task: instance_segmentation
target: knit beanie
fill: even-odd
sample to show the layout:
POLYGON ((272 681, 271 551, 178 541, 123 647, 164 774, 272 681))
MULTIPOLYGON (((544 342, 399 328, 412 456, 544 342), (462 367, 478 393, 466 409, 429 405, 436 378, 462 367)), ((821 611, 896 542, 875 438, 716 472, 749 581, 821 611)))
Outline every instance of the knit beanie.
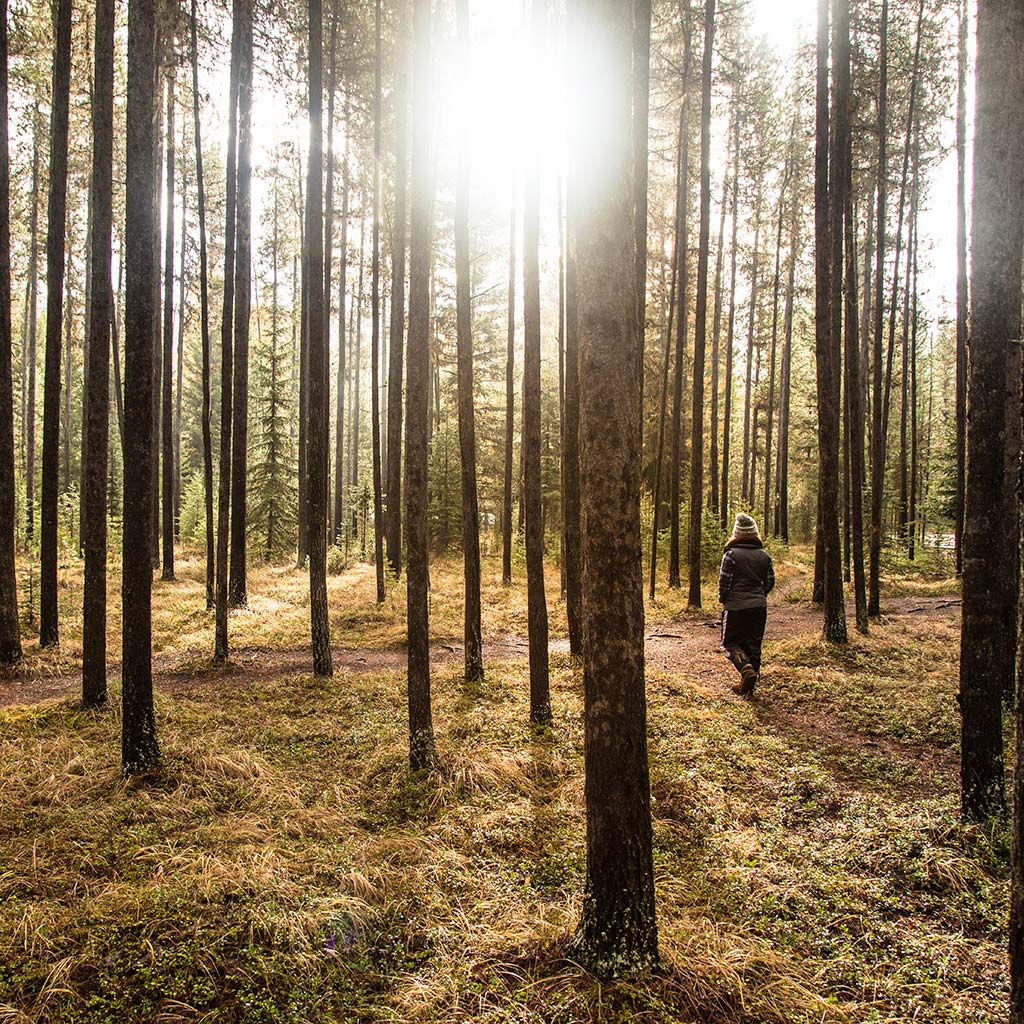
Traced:
POLYGON ((736 517, 733 532, 733 537, 738 539, 743 538, 753 538, 758 536, 758 526, 756 522, 750 515, 740 512, 736 517))

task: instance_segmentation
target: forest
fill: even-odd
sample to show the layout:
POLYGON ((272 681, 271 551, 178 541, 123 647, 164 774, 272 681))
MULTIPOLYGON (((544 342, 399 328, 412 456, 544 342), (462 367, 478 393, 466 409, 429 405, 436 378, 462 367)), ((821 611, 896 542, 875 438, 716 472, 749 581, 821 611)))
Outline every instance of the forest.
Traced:
POLYGON ((1024 2, 1008 0, 0 0, 0 1024, 661 1021, 688 1024, 1024 1024, 1024 486, 1024 2))

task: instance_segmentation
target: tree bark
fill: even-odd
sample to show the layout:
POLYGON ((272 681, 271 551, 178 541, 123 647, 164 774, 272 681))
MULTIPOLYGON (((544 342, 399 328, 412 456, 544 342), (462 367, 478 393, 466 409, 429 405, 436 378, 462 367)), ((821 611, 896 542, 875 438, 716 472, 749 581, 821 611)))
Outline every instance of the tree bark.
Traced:
POLYGON ((213 508, 213 472, 211 422, 211 351, 209 321, 208 270, 205 188, 203 164, 198 74, 197 37, 197 0, 192 0, 190 22, 193 99, 193 116, 199 232, 201 334, 202 358, 202 399, 201 422, 203 450, 203 465, 206 551, 206 609, 214 607, 215 561, 213 508))
POLYGON ((728 166, 723 174, 719 226, 717 238, 712 337, 710 417, 711 432, 709 456, 710 508, 717 517, 720 510, 719 486, 720 482, 719 443, 719 427, 720 355, 722 301, 722 278, 724 263, 725 237, 725 226, 728 203, 729 178, 728 166))
MULTIPOLYGON (((98 707, 106 702, 106 627, 107 481, 109 414, 109 365, 112 292, 111 267, 114 49, 115 16, 113 0, 98 0, 95 7, 95 77, 92 101, 93 158, 91 187, 93 214, 91 240, 91 291, 90 334, 88 352, 86 406, 83 413, 86 457, 82 535, 85 553, 85 573, 83 603, 82 698, 84 707, 98 707)), ((7 211, 5 182, 0 177, 0 217, 7 211)), ((5 253, 6 224, 0 224, 0 254, 5 253)), ((0 176, 6 173, 6 153, 0 153, 0 176)), ((0 309, 3 302, 3 270, 0 266, 0 309)), ((6 126, 0 123, 0 140, 6 144, 6 126)), ((0 116, 6 109, 6 103, 0 104, 0 116)))
POLYGON ((124 509, 137 509, 137 514, 124 516, 122 566, 122 771, 127 777, 147 770, 159 760, 160 753, 156 735, 152 685, 151 604, 152 574, 149 507, 154 486, 151 451, 155 443, 151 414, 156 282, 158 275, 153 244, 153 223, 155 74, 155 16, 153 0, 130 0, 128 14, 125 228, 126 291, 125 298, 125 424, 124 465, 132 469, 124 474, 124 509))
MULTIPOLYGON (((8 138, 8 51, 7 4, 4 0, 0 12, 0 149, 0 663, 11 664, 21 659, 21 650, 15 562, 15 471, 11 304, 9 147, 8 138)), ((97 19, 104 12, 112 0, 103 0, 97 6, 97 19)), ((92 592, 87 590, 87 602, 92 592)))
MULTIPOLYGON (((978 7, 972 214, 971 327, 968 343, 966 494, 963 546, 963 594, 959 701, 962 718, 961 759, 961 810, 967 820, 982 820, 1006 812, 1001 701, 1014 672, 1014 657, 1005 640, 1016 626, 1015 610, 1007 602, 1006 549, 992 540, 1003 535, 1009 503, 1017 498, 1011 481, 1006 480, 1008 349, 1021 339, 1021 261, 1024 227, 1020 198, 1024 187, 1024 142, 1019 113, 1024 101, 1024 71, 1018 58, 1024 43, 1024 9, 1009 0, 989 0, 978 7)), ((1017 977, 1011 1003, 1018 1016, 1024 1011, 1024 993, 1017 977)), ((1020 917, 1014 918, 1013 950, 1020 958, 1020 917)), ((1021 905, 1018 891, 1013 902, 1015 911, 1021 905)), ((1019 830, 1014 837, 1019 855, 1019 830)))
POLYGON ((48 216, 47 233, 47 309, 44 378, 40 576, 40 647, 54 646, 58 641, 57 563, 58 497, 61 343, 64 289, 69 103, 72 13, 71 0, 57 0, 52 75, 48 216))
POLYGON ((327 369, 329 361, 325 319, 323 213, 322 90, 323 86, 322 51, 322 0, 309 0, 309 38, 308 85, 309 147, 305 230, 308 256, 307 292, 308 296, 309 414, 309 443, 307 457, 310 607, 313 673, 319 677, 331 677, 333 672, 327 601, 326 565, 328 491, 329 402, 327 369))
POLYGON ((957 576, 963 575, 964 498, 966 486, 966 412, 968 316, 969 306, 967 258, 966 187, 966 97, 968 10, 967 0, 958 2, 958 77, 956 119, 957 188, 957 215, 956 238, 957 252, 955 386, 956 474, 954 501, 954 539, 957 576))
POLYGON ((470 30, 468 0, 457 0, 456 9, 462 104, 460 124, 455 220, 455 249, 457 337, 458 415, 460 446, 464 571, 465 579, 464 644, 465 679, 468 683, 483 679, 481 620, 479 525, 476 466, 472 317, 470 241, 469 237, 470 161, 470 30))
POLYGON ((30 217, 30 241, 28 275, 29 305, 27 372, 27 394, 25 418, 26 446, 26 516, 25 527, 26 545, 31 546, 35 532, 35 474, 36 452, 35 436, 36 424, 37 321, 38 303, 38 253, 39 167, 40 163, 39 140, 40 130, 38 120, 33 120, 32 195, 30 217))
POLYGON ((239 85, 241 54, 241 10, 244 0, 233 0, 231 54, 229 78, 228 149, 226 156, 225 228, 223 293, 221 328, 221 397, 217 539, 215 593, 215 662, 222 663, 228 659, 228 578, 229 520, 231 485, 231 451, 233 399, 233 347, 232 320, 234 308, 236 208, 237 202, 237 138, 239 85))
POLYGON ((704 46, 702 71, 700 197, 699 238, 695 319, 691 440, 690 513, 688 545, 689 579, 688 607, 701 607, 701 552, 704 476, 704 378, 707 323, 708 256, 710 234, 710 163, 712 67, 715 20, 715 0, 705 0, 704 46))
POLYGON ((581 401, 580 413, 583 579, 587 872, 582 914, 574 940, 574 955, 598 976, 652 967, 658 960, 654 894, 644 680, 644 627, 639 510, 641 416, 636 295, 632 156, 630 141, 631 6, 607 0, 577 0, 571 6, 570 44, 575 51, 570 146, 571 229, 578 266, 581 401))
POLYGON ((337 545, 341 543, 345 532, 345 492, 347 481, 347 468, 345 460, 345 414, 347 335, 347 273, 348 251, 349 191, 349 153, 351 130, 349 98, 346 90, 344 110, 345 136, 342 182, 342 206, 338 298, 339 311, 338 320, 338 365, 336 383, 336 416, 333 543, 337 545))
POLYGON ((432 222, 432 178, 431 25, 431 0, 414 0, 413 49, 413 87, 409 269, 409 315, 406 400, 405 495, 407 545, 408 698, 410 767, 415 771, 432 767, 437 761, 431 710, 428 608, 428 479, 430 280, 432 222))
POLYGON ((731 438, 733 361, 737 264, 738 207, 738 192, 740 168, 740 120, 738 109, 733 119, 734 140, 734 163, 735 171, 732 184, 731 217, 729 312, 727 324, 726 351, 726 364, 724 386, 722 457, 720 501, 720 520, 723 531, 728 529, 730 512, 729 482, 731 438))
POLYGON ((376 596, 378 605, 383 603, 385 595, 384 582, 383 527, 380 404, 379 390, 381 333, 380 302, 380 183, 381 135, 381 0, 375 0, 375 64, 373 205, 371 287, 372 321, 371 344, 371 429, 374 526, 374 557, 376 572, 376 596))
POLYGON ((241 30, 238 87, 236 174, 236 234, 233 341, 233 375, 234 397, 232 405, 230 562, 229 567, 229 606, 244 607, 247 601, 247 565, 246 552, 248 449, 249 345, 251 294, 251 183, 253 65, 253 0, 240 0, 241 30))
POLYGON ((751 481, 751 452, 752 448, 751 431, 751 420, 753 404, 753 387, 756 382, 753 376, 755 341, 756 314, 759 280, 759 259, 762 204, 762 182, 758 181, 754 212, 754 238, 751 258, 752 268, 748 317, 743 418, 743 434, 741 500, 753 504, 751 481))
MULTIPOLYGON (((516 233, 516 202, 514 194, 510 215, 509 238, 509 261, 505 385, 506 397, 505 414, 503 502, 502 525, 502 581, 504 586, 509 587, 512 581, 512 531, 513 451, 515 404, 515 303, 516 257, 515 245, 516 233)), ((567 359, 568 355, 568 341, 567 337, 567 359)))
POLYGON ((173 440, 173 363, 174 329, 173 301, 174 289, 175 114, 175 93, 176 75, 173 63, 166 79, 165 151, 164 200, 166 214, 164 252, 162 344, 161 409, 162 469, 162 580, 174 580, 174 465, 173 440))

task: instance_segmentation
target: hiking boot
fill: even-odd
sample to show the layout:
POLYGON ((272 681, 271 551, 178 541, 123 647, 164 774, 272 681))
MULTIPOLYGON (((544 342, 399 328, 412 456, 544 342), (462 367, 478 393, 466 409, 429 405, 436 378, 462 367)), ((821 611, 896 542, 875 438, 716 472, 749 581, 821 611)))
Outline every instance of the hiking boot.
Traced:
POLYGON ((741 671, 741 679, 740 683, 734 684, 731 689, 735 693, 740 696, 745 697, 750 695, 754 692, 759 676, 758 672, 754 668, 748 664, 741 671))

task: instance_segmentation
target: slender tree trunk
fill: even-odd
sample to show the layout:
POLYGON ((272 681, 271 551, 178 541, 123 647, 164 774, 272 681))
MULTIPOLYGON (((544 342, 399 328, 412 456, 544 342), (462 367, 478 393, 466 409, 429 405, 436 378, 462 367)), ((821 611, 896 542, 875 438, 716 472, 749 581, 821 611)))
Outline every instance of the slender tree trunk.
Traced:
POLYGON ((208 268, 205 191, 203 164, 198 76, 197 35, 197 0, 191 0, 190 32, 193 97, 193 116, 199 233, 201 334, 202 356, 202 408, 201 413, 202 429, 206 554, 206 609, 214 607, 215 571, 214 523, 213 518, 213 472, 211 422, 211 349, 209 323, 208 268))
POLYGON ((230 562, 229 567, 229 603, 231 607, 244 607, 247 601, 247 570, 246 549, 248 422, 249 378, 248 374, 251 291, 251 183, 253 64, 253 0, 240 0, 241 29, 238 89, 236 172, 236 236, 234 304, 233 373, 234 398, 232 405, 230 562))
POLYGON ((225 228, 223 295, 221 327, 221 399, 215 602, 215 661, 222 663, 228 659, 228 631, 227 626, 228 588, 229 516, 231 488, 231 434, 233 403, 233 348, 232 319, 234 308, 235 271, 238 100, 241 56, 242 5, 246 0, 233 0, 228 123, 228 152, 226 157, 225 228))
POLYGON ((680 566, 680 506, 681 474, 685 442, 682 434, 687 331, 688 325, 688 224, 689 202, 689 91, 692 69, 692 11, 688 0, 682 13, 684 24, 683 99, 680 114, 680 164, 677 199, 679 234, 677 254, 679 265, 677 280, 678 291, 673 388, 673 409, 671 429, 670 498, 670 543, 668 573, 668 586, 675 589, 681 587, 680 566))
POLYGON ((303 193, 302 179, 304 174, 300 156, 297 170, 299 201, 298 219, 300 226, 301 279, 300 290, 299 371, 298 403, 299 411, 297 469, 297 553, 296 568, 304 568, 308 553, 308 425, 309 413, 308 390, 308 251, 306 235, 306 206, 302 199, 303 193))
POLYGON ((349 172, 349 152, 351 132, 349 98, 346 90, 344 110, 345 136, 342 183, 341 254, 339 265, 338 365, 336 383, 336 419, 334 505, 334 544, 341 544, 345 532, 344 511, 347 476, 345 458, 345 410, 347 347, 346 327, 348 322, 346 316, 349 202, 350 187, 349 172))
POLYGON ((633 0, 633 52, 634 64, 632 80, 632 119, 634 174, 635 263, 636 273, 637 317, 639 335, 638 362, 638 377, 642 409, 643 399, 646 334, 647 269, 648 259, 648 191, 650 72, 652 0, 633 0))
POLYGON ((174 467, 173 436, 173 365, 174 325, 173 304, 175 161, 175 92, 176 76, 173 63, 166 79, 166 116, 165 173, 164 177, 166 218, 164 250, 162 361, 161 431, 162 447, 162 580, 174 580, 174 467))
MULTIPOLYGON (((1010 585, 1006 578, 1006 546, 992 542, 1003 535, 1016 479, 1006 480, 1009 426, 1006 406, 1009 348, 1021 339, 1021 256, 1024 243, 1024 212, 1019 199, 1024 189, 1024 138, 1019 115, 1024 102, 1024 71, 1018 59, 1024 43, 1024 9, 1009 0, 991 0, 978 6, 972 217, 971 329, 968 341, 966 496, 963 547, 963 592, 959 702, 962 719, 961 756, 961 804, 964 817, 978 822, 1006 811, 1001 702, 1014 671, 1014 655, 1005 639, 1016 629, 1016 609, 1007 601, 1010 585)), ((1012 898, 1011 947, 1014 981, 1011 997, 1011 1020, 1024 1020, 1024 986, 1021 979, 1022 945, 1021 892, 1017 887, 1012 898)), ((1014 835, 1014 883, 1021 880, 1019 816, 1014 835)), ((1015 807, 1019 815, 1024 787, 1015 782, 1015 807)), ((1015 382, 1017 403, 1021 392, 1019 380, 1015 382)))
MULTIPOLYGON (((523 258, 524 270, 524 360, 523 393, 524 477, 530 682, 530 719, 534 724, 551 721, 548 663, 548 621, 544 583, 544 526, 542 512, 541 469, 541 410, 540 355, 541 341, 539 243, 540 173, 540 138, 536 128, 527 162, 524 194, 523 258)), ((532 0, 531 19, 534 73, 542 66, 545 34, 547 30, 547 0, 532 0)), ((532 77, 534 110, 540 112, 541 98, 536 77, 532 77)))
POLYGON ((676 177, 676 205, 671 258, 668 317, 664 341, 664 350, 662 370, 662 385, 657 452, 655 467, 649 593, 652 600, 655 594, 660 518, 662 499, 663 471, 669 371, 673 337, 673 328, 677 291, 676 285, 679 262, 679 247, 683 211, 681 201, 681 183, 682 165, 681 154, 683 125, 680 120, 677 148, 676 177))
POLYGON ((430 275, 433 200, 431 195, 432 137, 431 7, 430 0, 414 0, 413 40, 411 189, 409 263, 409 312, 405 465, 405 490, 407 555, 408 693, 410 767, 414 770, 432 767, 437 761, 431 710, 428 609, 428 466, 430 275))
POLYGON ((27 372, 28 391, 25 417, 26 447, 26 545, 30 546, 34 538, 35 530, 36 397, 38 282, 38 243, 39 177, 40 163, 39 140, 40 129, 38 121, 33 122, 33 146, 32 195, 30 217, 30 242, 28 276, 29 280, 29 314, 27 372))
POLYGON ((726 352, 726 364, 724 384, 723 429, 720 507, 720 520, 723 531, 728 529, 730 512, 729 481, 732 417, 733 361, 736 295, 738 214, 738 193, 740 166, 740 113, 736 111, 733 119, 734 163, 735 171, 732 184, 731 219, 729 313, 727 323, 726 352))
POLYGON ((717 517, 720 510, 719 486, 720 482, 719 438, 720 344, 721 337, 722 283, 725 243, 725 226, 728 203, 728 167, 723 174, 719 227, 717 238, 714 290, 714 305, 712 335, 710 420, 711 432, 709 458, 710 508, 717 517))
POLYGON ((186 317, 186 270, 187 218, 188 210, 187 201, 189 186, 187 176, 183 176, 182 189, 182 217, 179 289, 178 329, 175 368, 176 381, 175 388, 174 459, 174 540, 180 540, 180 509, 182 485, 181 480, 181 441, 182 393, 184 350, 184 337, 186 317))
POLYGON ((700 216, 695 321, 691 442, 690 515, 688 544, 689 582, 688 607, 701 607, 701 552, 704 476, 704 376, 707 320, 708 252, 710 236, 710 165, 712 68, 715 21, 715 0, 705 0, 705 14, 701 114, 700 216))
POLYGON ((323 216, 322 103, 322 0, 309 0, 308 110, 310 127, 305 231, 308 255, 307 293, 308 297, 309 412, 310 416, 307 471, 308 503, 310 610, 313 672, 318 677, 331 677, 333 670, 327 600, 326 567, 328 486, 329 400, 327 381, 328 350, 325 321, 323 216))
MULTIPOLYGON (((95 8, 95 78, 92 102, 93 155, 91 188, 93 215, 91 239, 91 306, 88 354, 86 404, 83 414, 86 458, 82 535, 85 552, 85 580, 83 600, 82 694, 84 707, 100 706, 106 702, 106 635, 107 485, 109 411, 109 364, 112 293, 111 265, 113 124, 114 44, 115 17, 113 0, 99 0, 95 8)), ((0 177, 0 217, 6 213, 6 183, 0 177)), ((0 223, 0 255, 5 251, 6 224, 0 223)), ((7 170, 6 153, 0 154, 0 176, 7 170)), ((0 266, 0 307, 3 301, 3 270, 0 266)), ((6 141, 6 125, 0 125, 0 139, 6 141)), ((7 106, 0 104, 0 117, 7 106)))
POLYGON ((957 251, 955 385, 956 480, 954 498, 954 534, 956 569, 958 577, 963 573, 964 498, 966 487, 966 414, 968 313, 969 309, 967 258, 966 185, 966 97, 968 10, 967 0, 958 0, 958 75, 956 121, 957 187, 957 216, 956 239, 957 251))
POLYGON ((868 591, 868 612, 870 616, 880 615, 880 560, 886 448, 883 426, 882 390, 883 358, 882 337, 884 318, 884 263, 886 242, 887 154, 888 0, 882 0, 880 36, 878 111, 878 147, 875 252, 875 292, 872 359, 871 502, 868 591))
POLYGON ((918 306, 917 302, 918 212, 918 146, 915 142, 912 195, 911 200, 911 222, 912 238, 910 257, 913 276, 911 291, 912 297, 909 364, 910 412, 909 526, 908 535, 908 557, 911 562, 915 557, 915 544, 918 526, 917 515, 918 447, 917 370, 917 322, 918 306))
POLYGON ((375 82, 374 105, 374 160, 371 287, 372 319, 371 354, 371 427, 374 527, 374 556, 376 571, 377 603, 383 603, 385 595, 384 580, 382 485, 380 414, 380 348, 381 344, 380 299, 380 185, 381 131, 381 0, 376 0, 375 13, 375 82))
POLYGON ((162 180, 163 87, 164 77, 163 61, 166 44, 162 22, 158 17, 157 25, 156 54, 155 119, 153 168, 154 180, 151 192, 151 201, 153 206, 151 243, 154 251, 154 263, 157 269, 153 284, 154 334, 152 349, 153 362, 152 419, 153 442, 151 455, 153 479, 150 510, 151 520, 150 540, 152 567, 155 571, 161 567, 161 486, 160 463, 162 427, 161 415, 162 379, 161 283, 163 241, 161 232, 162 180))
POLYGON ((156 735, 152 685, 151 606, 152 573, 149 510, 154 483, 151 452, 156 440, 152 428, 152 379, 157 268, 153 243, 152 194, 155 178, 155 16, 153 0, 130 0, 128 14, 125 228, 126 293, 125 298, 125 418, 124 465, 132 469, 124 474, 124 508, 138 511, 124 516, 122 570, 122 770, 126 777, 145 771, 159 760, 160 753, 156 735))
POLYGON ((565 341, 563 462, 565 545, 566 610, 570 655, 577 657, 583 655, 584 635, 582 599, 581 502, 580 479, 580 437, 579 432, 580 400, 579 352, 580 348, 578 301, 578 280, 576 259, 569 241, 574 198, 566 187, 566 223, 567 233, 565 279, 565 341))
POLYGON ((63 295, 64 289, 69 97, 71 54, 71 0, 59 0, 56 5, 55 42, 53 53, 47 246, 47 309, 44 384, 40 577, 40 647, 54 646, 58 641, 57 562, 59 426, 60 412, 60 363, 63 295))
POLYGON ((572 87, 570 190, 574 202, 571 224, 578 267, 581 405, 580 424, 583 565, 585 746, 587 825, 587 871, 582 914, 573 943, 575 957, 602 976, 646 968, 658 963, 653 871, 644 684, 644 622, 639 505, 641 484, 641 406, 637 364, 641 340, 637 331, 633 228, 632 147, 630 143, 631 6, 607 0, 578 0, 569 7, 574 22, 569 30, 577 78, 572 87))
POLYGON ((402 566, 402 509, 401 498, 402 476, 402 430, 403 410, 402 395, 405 319, 406 203, 408 184, 408 74, 406 70, 406 3, 401 8, 398 75, 394 93, 395 139, 395 192, 392 219, 390 320, 387 422, 387 527, 386 550, 389 567, 398 577, 402 566))
POLYGON ((515 295, 516 269, 516 202, 514 194, 510 215, 508 298, 505 387, 506 391, 504 453, 503 507, 502 522, 502 578, 504 587, 510 586, 512 581, 512 531, 513 449, 515 406, 515 295))
POLYGON ((742 501, 753 504, 751 477, 752 473, 751 456, 752 445, 751 430, 751 420, 753 405, 753 399, 756 314, 759 282, 759 266, 760 236, 762 204, 762 185, 759 179, 754 210, 754 239, 751 260, 752 265, 750 295, 748 315, 743 419, 743 441, 741 495, 742 501))
POLYGON ((470 240, 469 236, 470 160, 470 30, 468 0, 457 0, 456 8, 461 89, 463 104, 460 128, 455 220, 457 331, 458 413, 460 442, 463 544, 465 587, 464 634, 465 679, 469 682, 483 679, 481 624, 479 521, 477 490, 475 432, 470 240))
MULTIPOLYGON (((815 308, 819 459, 819 531, 822 538, 824 579, 824 635, 830 642, 847 642, 842 576, 839 522, 839 361, 836 350, 842 341, 831 312, 836 298, 832 286, 832 268, 841 273, 842 249, 837 260, 834 244, 835 226, 838 220, 841 244, 841 218, 835 217, 835 204, 842 204, 846 189, 841 160, 835 159, 849 128, 843 102, 837 103, 832 160, 829 151, 828 67, 829 19, 828 0, 819 0, 818 10, 815 177, 815 308), (829 163, 833 165, 833 186, 830 190, 829 163)), ((842 61, 848 42, 848 26, 844 40, 842 25, 848 25, 845 0, 834 0, 837 15, 832 47, 838 61, 842 61)))
POLYGON ((124 267, 125 247, 124 238, 122 232, 119 255, 117 292, 112 299, 111 325, 112 333, 112 357, 115 400, 119 437, 122 447, 124 443, 124 428, 123 389, 119 355, 120 337, 119 314, 124 276, 124 267))
MULTIPOLYGON (((21 650, 15 562, 15 471, 11 304, 9 147, 8 140, 8 51, 7 4, 4 0, 0 12, 0 138, 0 663, 11 664, 21 659, 21 650)), ((99 34, 99 18, 106 13, 110 0, 97 4, 97 34, 99 34)), ((94 592, 89 589, 86 601, 94 592)))
POLYGON ((62 451, 61 494, 69 494, 71 485, 71 465, 70 461, 71 441, 71 404, 73 371, 72 330, 74 314, 72 282, 68 281, 65 292, 63 373, 64 383, 62 389, 63 408, 60 434, 62 451))
POLYGON ((353 497, 352 520, 352 531, 357 532, 357 512, 355 503, 358 499, 361 412, 361 400, 360 393, 362 362, 361 350, 362 330, 362 314, 364 302, 364 289, 366 206, 365 190, 362 191, 360 205, 359 268, 355 307, 355 326, 352 339, 354 350, 351 368, 352 380, 351 390, 350 465, 349 483, 353 497))
MULTIPOLYGON (((780 419, 778 445, 778 504, 776 514, 776 533, 785 544, 789 545, 789 524, 788 519, 789 497, 789 438, 792 380, 792 344, 795 289, 795 271, 800 249, 798 240, 800 204, 795 184, 794 199, 791 209, 789 266, 784 314, 784 337, 780 391, 780 419)), ((800 167, 799 154, 795 154, 794 182, 800 182, 800 167)))

